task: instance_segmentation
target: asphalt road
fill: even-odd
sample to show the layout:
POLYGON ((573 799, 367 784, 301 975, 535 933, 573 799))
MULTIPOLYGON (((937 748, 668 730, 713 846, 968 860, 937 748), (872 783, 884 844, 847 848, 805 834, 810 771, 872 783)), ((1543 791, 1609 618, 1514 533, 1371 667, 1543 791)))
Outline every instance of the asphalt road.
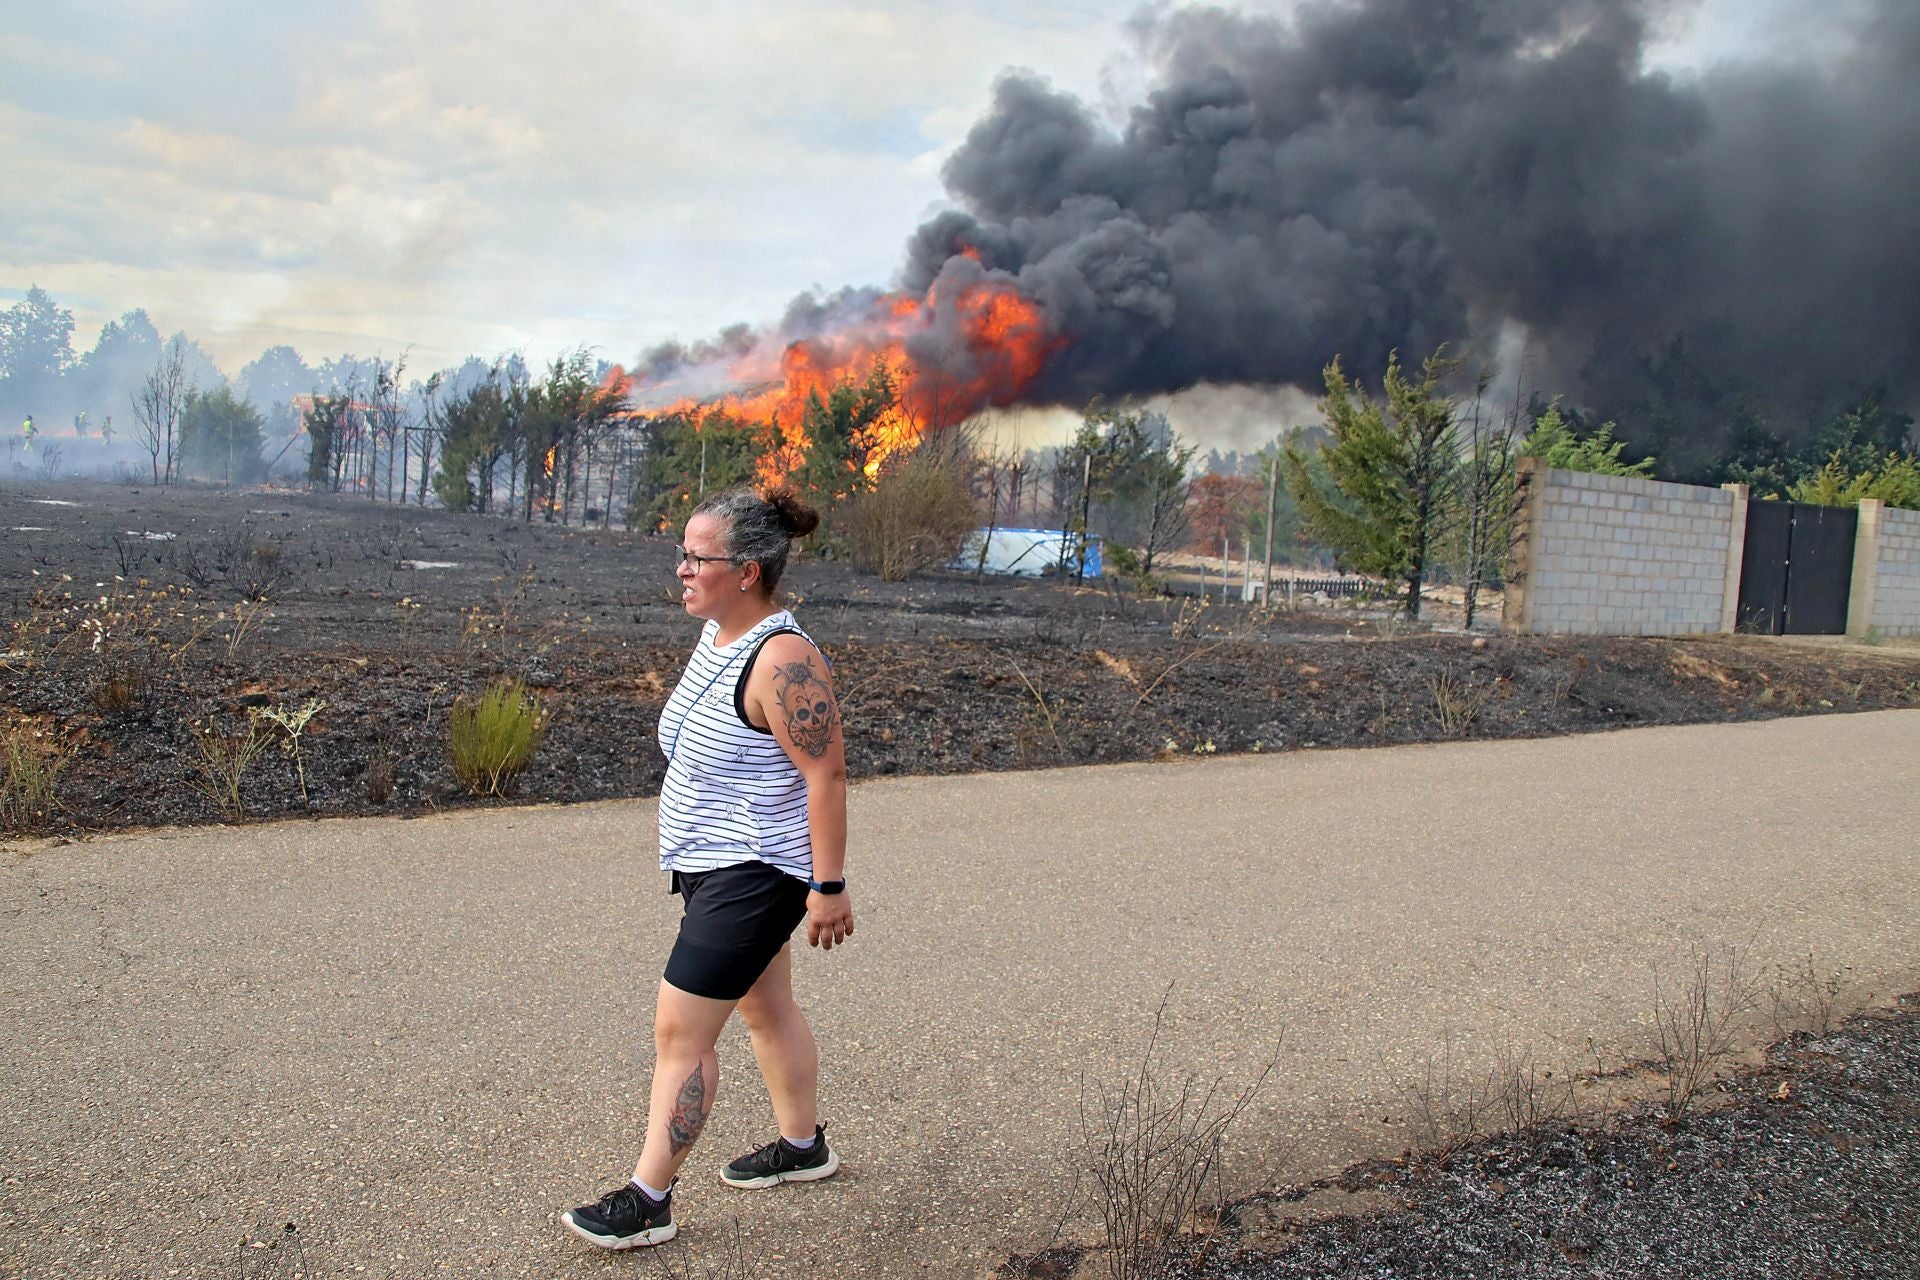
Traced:
MULTIPOLYGON (((1920 714, 1900 711, 1531 741, 1321 752, 855 785, 850 869, 860 932, 848 948, 800 956, 797 979, 824 1046, 826 1114, 846 1170, 831 1182, 748 1194, 718 1184, 718 1165, 770 1135, 770 1116, 741 1031, 727 1032, 719 1108, 683 1176, 677 1261, 714 1260, 735 1241, 755 1260, 741 1275, 796 1269, 817 1276, 981 1275, 1010 1250, 1042 1244, 1071 1179, 1083 1085, 1117 1080, 1137 1056, 1166 991, 1163 1078, 1245 1083, 1272 1057, 1276 1068, 1234 1139, 1230 1181, 1242 1188, 1402 1145, 1403 1088, 1443 1053, 1464 1070, 1510 1046, 1572 1066, 1646 1049, 1655 969, 1673 977, 1701 945, 1742 948, 1754 970, 1805 958, 1849 967, 1856 997, 1920 986, 1920 841, 1914 826, 1920 714)), ((147 834, 0 855, 0 1277, 374 1277, 659 1275, 647 1258, 602 1255, 559 1231, 552 1215, 625 1177, 640 1132, 652 998, 676 916, 652 856, 653 803, 636 801, 395 820, 345 820, 147 834)))

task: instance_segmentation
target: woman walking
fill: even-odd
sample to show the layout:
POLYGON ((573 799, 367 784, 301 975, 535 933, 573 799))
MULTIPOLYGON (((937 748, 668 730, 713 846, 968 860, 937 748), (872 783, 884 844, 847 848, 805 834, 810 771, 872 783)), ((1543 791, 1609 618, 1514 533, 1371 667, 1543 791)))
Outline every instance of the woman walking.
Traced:
POLYGON ((735 1188, 763 1188, 830 1177, 840 1168, 818 1116, 818 1052, 810 1027, 792 993, 789 936, 803 918, 808 942, 827 950, 851 937, 855 925, 845 883, 846 777, 839 715, 825 658, 773 597, 793 540, 816 529, 819 516, 784 487, 765 495, 740 487, 702 501, 687 523, 676 571, 686 611, 707 624, 659 721, 659 743, 669 762, 659 802, 659 857, 684 905, 679 935, 666 962, 655 1015, 656 1057, 644 1145, 631 1181, 591 1204, 561 1213, 565 1227, 601 1248, 623 1249, 660 1244, 676 1234, 670 1203, 677 1173, 704 1126, 719 1087, 716 1039, 736 1007, 747 1022, 755 1057, 771 1096, 779 1136, 726 1166, 720 1178, 735 1188))

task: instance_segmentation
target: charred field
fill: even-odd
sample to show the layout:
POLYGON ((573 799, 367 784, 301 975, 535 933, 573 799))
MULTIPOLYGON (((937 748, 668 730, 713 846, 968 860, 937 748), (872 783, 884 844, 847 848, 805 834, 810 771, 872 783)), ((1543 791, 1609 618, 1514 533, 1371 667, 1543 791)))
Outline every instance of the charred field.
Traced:
MULTIPOLYGON (((447 759, 448 708, 501 675, 522 678, 548 707, 546 741, 510 796, 520 802, 566 802, 653 794, 663 773, 653 725, 697 632, 672 589, 671 538, 501 520, 284 491, 3 483, 0 498, 0 718, 59 753, 56 806, 38 828, 51 836, 152 825, 323 815, 418 812, 470 804, 447 759), (250 712, 317 705, 296 744, 282 733, 243 772, 238 815, 207 792, 204 743, 244 735, 250 712)), ((889 585, 839 563, 797 557, 781 593, 834 663, 853 777, 1054 767, 1114 761, 1560 733, 1920 705, 1920 651, 1907 647, 1790 644, 1746 638, 1572 640, 1477 634, 1396 625, 1379 608, 1258 608, 1063 583, 938 574, 889 585)))

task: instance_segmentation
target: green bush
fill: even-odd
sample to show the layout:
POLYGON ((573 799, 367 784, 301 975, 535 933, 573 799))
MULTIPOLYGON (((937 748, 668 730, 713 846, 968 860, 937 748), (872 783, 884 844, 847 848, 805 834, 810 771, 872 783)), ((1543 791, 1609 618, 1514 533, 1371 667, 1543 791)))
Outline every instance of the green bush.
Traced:
POLYGON ((505 795, 514 778, 529 765, 543 738, 548 713, 538 698, 528 693, 518 679, 500 679, 479 696, 456 698, 450 713, 450 757, 456 777, 471 796, 505 795))
POLYGON ((918 449, 901 460, 890 462, 874 480, 871 488, 851 494, 841 506, 842 531, 854 566, 888 581, 901 581, 916 572, 951 563, 979 522, 960 463, 918 449))
POLYGON ((1870 466, 1856 473, 1851 471, 1841 451, 1836 451, 1822 468, 1789 487, 1787 495, 1793 501, 1833 507, 1854 507, 1864 498, 1875 498, 1895 507, 1920 509, 1920 459, 1910 456, 1890 455, 1878 469, 1870 466))
POLYGON ((59 776, 67 759, 60 750, 23 731, 17 730, 7 734, 0 746, 0 830, 27 832, 46 827, 59 805, 57 790, 59 776))
POLYGON ((1162 585, 1160 580, 1146 571, 1140 555, 1124 544, 1109 541, 1102 545, 1105 575, 1115 579, 1129 589, 1143 595, 1154 595, 1160 592, 1162 585))

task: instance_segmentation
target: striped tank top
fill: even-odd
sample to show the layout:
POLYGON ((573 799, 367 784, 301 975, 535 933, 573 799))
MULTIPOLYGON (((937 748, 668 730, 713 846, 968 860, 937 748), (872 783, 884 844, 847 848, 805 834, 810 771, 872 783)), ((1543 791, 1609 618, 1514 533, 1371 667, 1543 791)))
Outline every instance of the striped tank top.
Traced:
POLYGON ((748 658, 770 634, 783 630, 801 633, 790 613, 781 609, 726 646, 714 645, 717 624, 709 619, 681 677, 661 712, 657 738, 668 763, 659 801, 659 853, 661 869, 695 873, 759 859, 802 881, 812 877, 806 782, 771 732, 746 724, 740 686, 748 658))

